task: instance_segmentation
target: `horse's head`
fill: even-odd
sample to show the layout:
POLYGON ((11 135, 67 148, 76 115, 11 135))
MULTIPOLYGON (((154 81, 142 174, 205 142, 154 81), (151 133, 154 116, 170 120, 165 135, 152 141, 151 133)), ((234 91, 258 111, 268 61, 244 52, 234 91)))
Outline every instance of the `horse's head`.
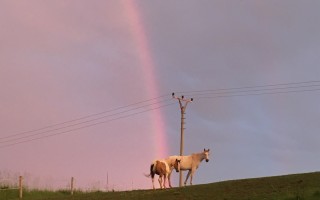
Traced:
POLYGON ((204 152, 203 153, 205 157, 206 162, 209 162, 209 153, 210 149, 206 150, 204 147, 204 152))
POLYGON ((174 165, 174 167, 177 173, 178 172, 180 171, 180 163, 181 159, 176 159, 174 165))

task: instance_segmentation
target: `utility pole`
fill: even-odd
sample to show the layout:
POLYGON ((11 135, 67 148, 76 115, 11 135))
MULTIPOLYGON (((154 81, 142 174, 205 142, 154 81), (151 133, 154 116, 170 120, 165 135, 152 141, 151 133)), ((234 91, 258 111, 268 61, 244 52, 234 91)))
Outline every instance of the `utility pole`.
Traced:
POLYGON ((107 192, 109 192, 109 182, 108 171, 107 174, 107 192))
POLYGON ((23 195, 23 177, 21 176, 19 176, 19 199, 22 199, 23 195))
MULTIPOLYGON (((187 99, 185 99, 183 95, 180 97, 175 97, 175 93, 172 93, 172 97, 178 100, 179 102, 181 113, 181 130, 180 147, 180 156, 183 156, 184 142, 184 126, 185 122, 184 121, 185 117, 184 117, 186 109, 188 103, 193 101, 193 98, 187 99)), ((182 187, 183 178, 183 174, 181 170, 180 169, 179 186, 180 187, 182 187)))
POLYGON ((75 194, 74 193, 74 177, 71 177, 71 183, 70 187, 71 191, 71 195, 75 194))

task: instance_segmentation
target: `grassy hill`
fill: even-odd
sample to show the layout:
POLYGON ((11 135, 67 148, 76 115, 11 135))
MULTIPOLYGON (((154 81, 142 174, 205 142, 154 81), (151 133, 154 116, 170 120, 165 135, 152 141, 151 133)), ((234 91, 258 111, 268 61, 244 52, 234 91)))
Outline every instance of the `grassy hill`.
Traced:
MULTIPOLYGON (((118 199, 122 200, 133 199, 157 199, 162 200, 175 199, 179 200, 184 199, 202 199, 229 200, 303 200, 320 200, 320 172, 313 172, 315 173, 296 174, 290 175, 269 177, 249 179, 236 180, 220 182, 208 184, 189 186, 181 188, 176 188, 164 190, 139 190, 124 192, 105 192, 83 193, 80 192, 76 193, 72 196, 67 192, 30 191, 24 193, 24 199, 29 200, 38 200, 42 199, 59 200, 99 200, 118 199)), ((18 199, 16 192, 11 191, 7 192, 0 191, 0 200, 18 199)))

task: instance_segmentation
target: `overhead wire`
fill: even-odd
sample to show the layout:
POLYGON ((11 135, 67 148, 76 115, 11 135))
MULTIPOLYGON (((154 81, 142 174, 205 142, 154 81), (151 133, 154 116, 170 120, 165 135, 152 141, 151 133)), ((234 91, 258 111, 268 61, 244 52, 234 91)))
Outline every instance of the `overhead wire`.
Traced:
POLYGON ((0 138, 0 148, 7 146, 12 146, 12 144, 16 144, 23 143, 26 141, 32 141, 38 138, 45 138, 48 136, 58 135, 65 132, 69 132, 96 125, 116 120, 147 112, 153 110, 168 106, 168 104, 163 104, 172 99, 165 98, 167 99, 162 98, 169 95, 161 95, 161 96, 154 98, 130 104, 106 111, 94 114, 89 115, 79 118, 51 125, 41 128, 14 134, 10 135, 0 138), (105 120, 101 122, 101 120, 105 119, 110 118, 112 119, 105 120), (158 105, 158 108, 153 106, 158 105), (22 140, 24 142, 17 142, 22 140), (98 117, 91 118, 95 116, 98 117), (60 131, 57 133, 55 132, 60 131))
MULTIPOLYGON (((96 116, 117 111, 123 109, 138 105, 144 103, 152 101, 163 98, 164 97, 169 95, 167 94, 166 94, 153 98, 137 102, 123 106, 118 107, 101 112, 93 114, 88 115, 74 119, 50 125, 36 129, 31 130, 8 135, 9 136, 0 137, 0 140, 14 137, 38 131, 40 131, 58 126, 74 122, 82 120, 96 116)), ((163 100, 155 103, 154 104, 161 102, 163 102, 163 100)), ((145 105, 148 106, 150 105, 145 105)), ((151 105, 153 105, 152 103, 151 105)), ((125 110, 124 112, 126 112, 125 110)))
POLYGON ((226 97, 249 96, 257 95, 276 94, 294 93, 301 92, 315 91, 320 90, 320 86, 320 81, 309 81, 305 82, 296 82, 288 83, 274 84, 254 86, 239 87, 229 88, 225 88, 209 90, 199 90, 195 91, 179 92, 185 96, 191 96, 195 98, 202 99, 209 99, 226 97), (319 83, 319 84, 310 84, 312 83, 319 83), (306 89, 300 89, 304 87, 306 89))
POLYGON ((320 91, 320 88, 315 88, 313 89, 306 89, 300 90, 282 91, 266 92, 258 93, 254 93, 236 94, 228 94, 224 95, 208 96, 202 96, 196 97, 199 99, 211 99, 220 98, 233 97, 237 97, 254 96, 266 95, 279 94, 285 94, 294 93, 307 92, 316 91, 320 91))
POLYGON ((201 90, 183 91, 176 92, 176 93, 187 94, 203 93, 206 92, 213 92, 235 90, 249 89, 254 88, 260 88, 273 87, 289 85, 299 85, 315 83, 320 83, 320 80, 313 80, 311 81, 293 82, 285 83, 267 84, 263 85, 247 86, 237 87, 223 88, 213 89, 201 90))
MULTIPOLYGON (((81 117, 71 120, 28 131, 21 132, 3 137, 0 138, 0 148, 2 148, 45 138, 68 133, 78 130, 121 119, 126 118, 143 113, 169 106, 175 103, 165 103, 173 100, 170 98, 162 99, 170 94, 165 94, 160 96, 119 107, 101 112, 81 117), (149 107, 156 105, 158 107, 149 107), (110 118, 112 119, 105 119, 110 118)), ((303 82, 298 82, 284 83, 250 86, 226 88, 177 92, 175 94, 182 94, 186 96, 191 96, 198 99, 210 99, 230 97, 237 97, 261 95, 282 94, 315 91, 320 91, 320 81, 305 81, 303 82)))
MULTIPOLYGON (((144 108, 148 106, 151 106, 160 103, 168 101, 169 100, 163 100, 155 103, 151 103, 146 105, 141 106, 126 110, 119 112, 106 115, 92 119, 75 123, 74 124, 66 125, 62 127, 51 129, 44 131, 39 132, 37 133, 29 134, 25 136, 20 136, 19 138, 11 137, 12 139, 3 140, 2 142, 0 139, 0 144, 19 140, 32 137, 35 136, 44 134, 68 128, 77 126, 88 123, 92 122, 106 118, 115 116, 126 113, 144 108)), ((84 119, 88 118, 89 117, 83 118, 85 117, 81 118, 84 119)), ((72 122, 75 122, 75 120, 72 120, 72 122)), ((31 133, 30 131, 27 133, 31 133)), ((62 123, 65 124, 67 123, 62 123)), ((51 127, 53 127, 52 125, 51 127)), ((8 138, 7 136, 6 138, 8 138)))
POLYGON ((155 110, 175 104, 173 103, 167 103, 169 104, 162 105, 154 108, 146 109, 146 110, 133 113, 122 116, 115 118, 87 125, 82 126, 68 130, 62 131, 63 132, 53 133, 51 134, 38 137, 20 141, 12 143, 1 145, 0 144, 0 149, 3 148, 15 145, 33 141, 42 139, 58 135, 64 134, 78 130, 94 126, 101 124, 107 123, 113 121, 125 118, 140 114, 154 110, 155 110))

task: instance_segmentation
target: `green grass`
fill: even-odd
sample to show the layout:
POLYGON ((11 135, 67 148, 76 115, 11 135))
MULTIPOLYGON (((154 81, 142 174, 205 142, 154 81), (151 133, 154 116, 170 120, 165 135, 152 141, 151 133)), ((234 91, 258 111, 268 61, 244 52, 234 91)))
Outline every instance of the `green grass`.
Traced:
MULTIPOLYGON (((205 199, 226 200, 304 200, 320 200, 320 172, 313 172, 315 173, 296 174, 290 175, 269 177, 250 179, 227 181, 201 185, 189 186, 181 188, 176 188, 164 190, 139 190, 123 192, 98 192, 86 193, 78 191, 72 196, 66 191, 51 192, 49 191, 25 191, 23 199, 28 200, 42 200, 46 199, 55 200, 101 200, 118 199, 122 200, 133 199, 137 199, 182 200, 184 199, 189 200, 205 199)), ((18 199, 17 191, 10 190, 4 195, 4 191, 0 191, 0 200, 13 200, 18 199)))

